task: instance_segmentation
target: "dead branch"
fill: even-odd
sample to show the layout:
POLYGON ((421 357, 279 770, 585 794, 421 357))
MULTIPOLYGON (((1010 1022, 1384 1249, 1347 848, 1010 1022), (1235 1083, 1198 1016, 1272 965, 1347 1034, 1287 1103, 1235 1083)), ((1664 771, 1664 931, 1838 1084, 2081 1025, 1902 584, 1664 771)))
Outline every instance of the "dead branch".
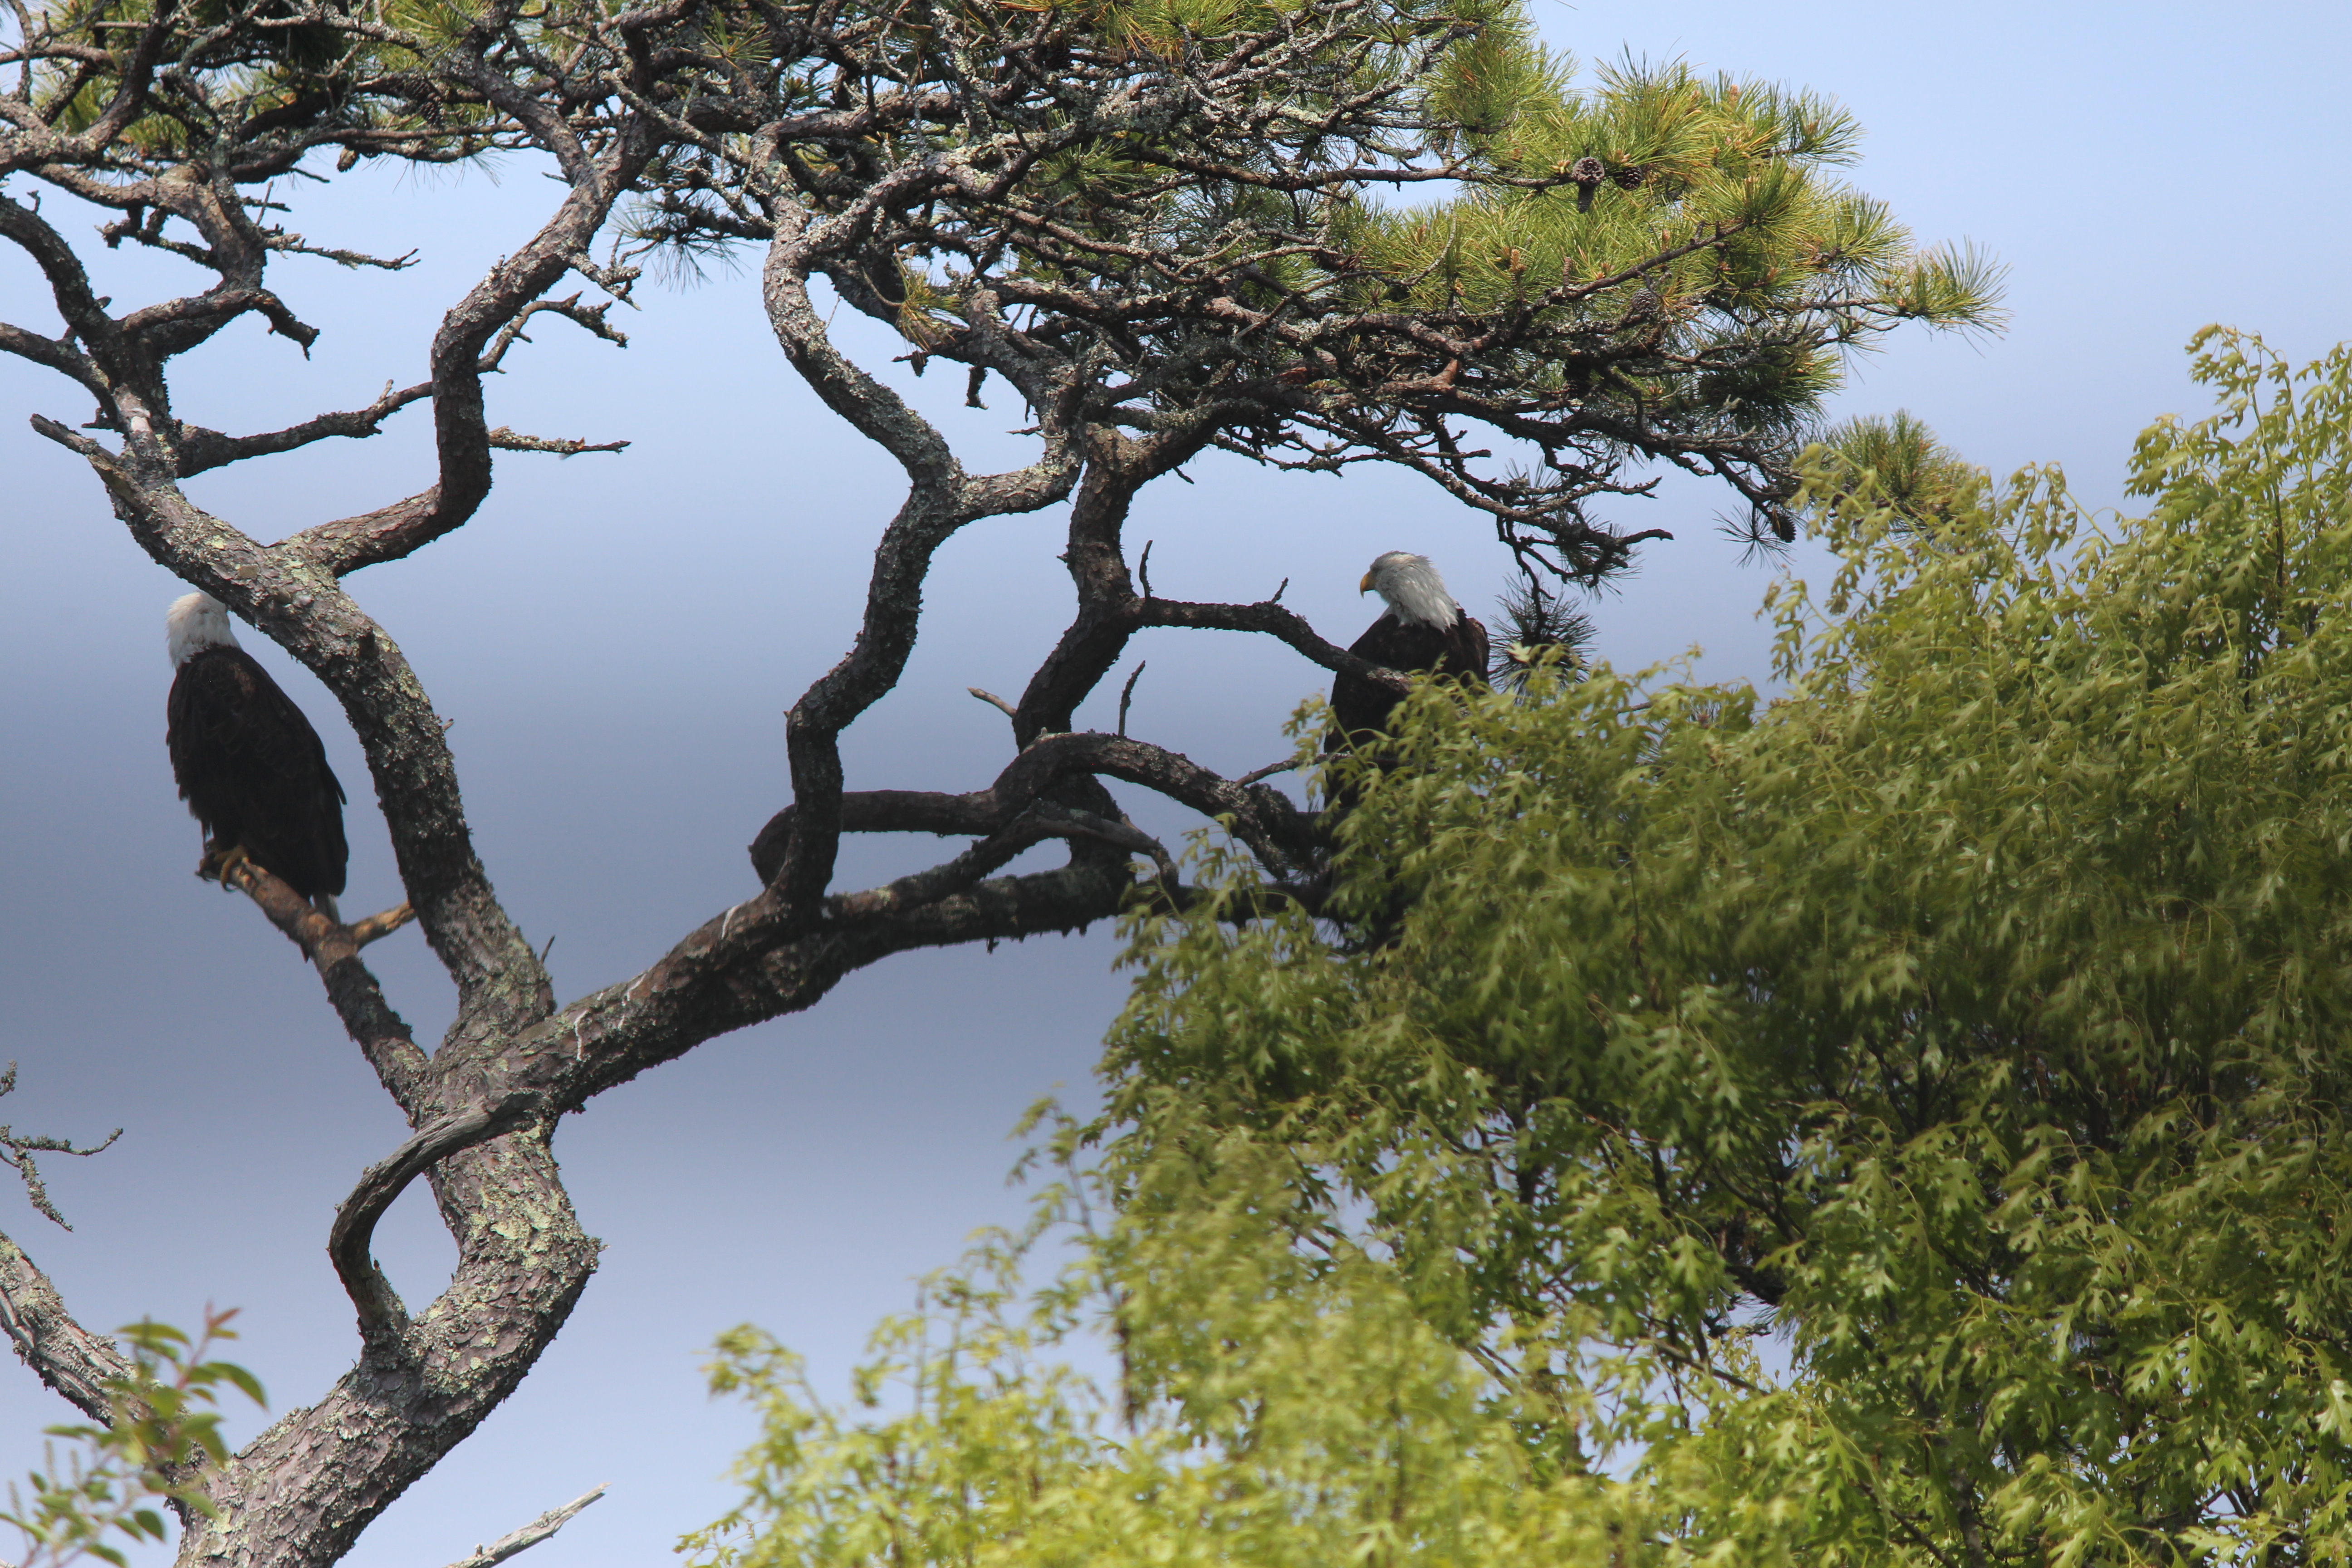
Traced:
POLYGON ((569 1521, 606 1493, 607 1484, 601 1484, 575 1500, 548 1511, 528 1524, 484 1546, 478 1545, 473 1553, 450 1564, 448 1568, 488 1568, 553 1536, 569 1521))
MULTIPOLYGON (((1322 906, 1328 880, 1318 821, 1262 782, 1294 761, 1230 779, 1128 733, 1139 665, 1120 689, 1116 734, 1071 733, 1075 716, 1149 628, 1271 636, 1317 668, 1404 687, 1279 605, 1168 601, 1124 561, 1123 528, 1140 490, 1210 448, 1323 474, 1370 460, 1409 469, 1490 518, 1515 556, 1590 580, 1622 566, 1634 542, 1582 510, 1652 484, 1620 470, 1633 458, 1715 475, 1769 519, 1785 481, 1786 426, 1684 394, 1864 339, 1901 303, 1827 273, 1771 299, 1695 283, 1739 226, 1661 226, 1649 251, 1580 271, 1549 259, 1533 282, 1516 247, 1488 262, 1507 286, 1473 297, 1441 260, 1388 270, 1356 254, 1345 205, 1358 192, 1445 180, 1529 198, 1568 178, 1439 153, 1422 86, 1472 26, 1372 0, 1332 0, 1164 58, 1060 12, 926 10, 919 49, 890 22, 823 5, 658 0, 627 10, 486 0, 456 34, 407 32, 398 16, 292 1, 292 12, 195 23, 171 3, 105 37, 27 23, 5 55, 29 84, 0 115, 0 170, 110 210, 101 238, 197 268, 201 288, 119 312, 37 204, 0 195, 0 238, 33 261, 66 328, 57 339, 0 326, 0 346, 100 403, 89 427, 37 416, 35 428, 86 462, 141 548, 268 636, 326 683, 358 732, 409 901, 343 927, 257 867, 231 880, 309 959, 336 1015, 413 1131, 358 1179, 330 1229, 330 1256, 361 1322, 359 1364, 207 1478, 215 1516, 189 1518, 183 1557, 322 1568, 511 1391, 562 1326, 596 1262, 548 1150, 561 1115, 724 1032, 816 1005, 845 974, 911 949, 1080 929, 1136 907, 1239 919, 1322 906), (415 553, 476 515, 499 451, 620 452, 627 443, 527 436, 491 422, 485 386, 543 313, 625 347, 606 316, 654 248, 693 255, 760 245, 761 310, 783 354, 832 412, 898 461, 906 486, 875 550, 854 644, 794 701, 785 725, 793 797, 751 847, 761 889, 688 931, 633 977, 563 1005, 478 860, 445 725, 397 645, 344 584, 354 572, 415 553), (560 174, 535 230, 454 302, 431 340, 425 381, 267 433, 235 437, 182 421, 171 402, 173 361, 250 315, 306 350, 318 334, 268 286, 268 263, 291 253, 386 270, 404 266, 268 226, 285 208, 268 184, 328 152, 431 164, 527 151, 560 174), (1015 758, 964 793, 847 788, 842 735, 904 678, 936 554, 962 528, 1067 500, 1072 616, 1015 702, 971 688, 1013 723, 1015 758), (189 500, 185 482, 214 468, 352 437, 415 402, 432 405, 434 458, 409 494, 268 545, 189 500), (992 374, 1029 408, 1034 447, 1004 472, 971 473, 940 430, 850 357, 830 328, 835 302, 965 370, 972 398, 992 374), (1227 826, 1272 880, 1235 894, 1184 889, 1167 847, 1121 815, 1111 782, 1146 789, 1227 826), (381 1215, 422 1176, 459 1242, 459 1268, 432 1308, 409 1315, 370 1255, 381 1215), (457 1020, 428 1058, 362 959, 411 914, 458 989, 457 1020), (971 840, 936 864, 873 889, 834 887, 841 834, 918 831, 971 840), (1116 188, 1069 188, 1063 174, 1110 148, 1125 172, 1116 188), (286 47, 303 28, 341 51, 329 81, 286 47), (1049 841, 1067 847, 1063 867, 1006 875, 1013 858, 1049 841), (546 297, 575 273, 612 300, 546 297), (32 89, 39 71, 71 88, 52 105, 32 89), (601 266, 589 247, 616 226, 623 242, 601 266)), ((20 1355, 93 1416, 118 1355, 74 1325, 38 1271, 0 1238, 0 1312, 20 1355)), ((465 1560, 488 1564, 551 1535, 593 1492, 465 1560)))
MULTIPOLYGON (((53 1152, 86 1158, 110 1148, 121 1135, 123 1129, 117 1127, 100 1144, 86 1148, 76 1147, 71 1142, 48 1136, 16 1133, 7 1124, 0 1124, 0 1162, 16 1168, 24 1183, 34 1209, 66 1230, 73 1229, 51 1201, 34 1158, 35 1153, 53 1152)), ((0 1071, 0 1099, 14 1091, 16 1086, 17 1065, 12 1061, 5 1071, 0 1071)))

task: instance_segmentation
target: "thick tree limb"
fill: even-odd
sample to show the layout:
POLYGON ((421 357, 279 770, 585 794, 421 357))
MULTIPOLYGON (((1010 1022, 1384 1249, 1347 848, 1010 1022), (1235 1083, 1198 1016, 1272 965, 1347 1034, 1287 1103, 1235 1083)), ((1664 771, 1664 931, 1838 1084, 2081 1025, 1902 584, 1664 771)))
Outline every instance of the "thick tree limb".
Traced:
MULTIPOLYGON (((886 889, 829 900, 828 919, 809 931, 788 921, 772 889, 709 921, 646 973, 564 1009, 509 1044, 476 1083, 476 1098, 435 1115, 392 1154, 369 1168, 338 1211, 329 1250, 371 1344, 388 1344, 429 1327, 412 1323, 368 1252, 374 1224, 415 1176, 525 1126, 546 1127, 594 1095, 721 1033, 813 1005, 845 974, 896 952, 922 947, 1069 931, 1116 916, 1137 885, 1124 873, 1076 865, 1057 871, 926 889, 919 876, 886 889)), ((1097 822, 1066 826, 1117 837, 1118 825, 1097 822)), ((1027 843, 996 847, 1007 859, 1027 843)))
POLYGON ((0 1331, 5 1331, 19 1357, 47 1384, 92 1420, 104 1421, 109 1415, 105 1383, 130 1376, 131 1366, 110 1339, 88 1331, 69 1315, 51 1281, 11 1239, 0 1234, 0 1331))
POLYGON ((526 1092, 512 1095, 497 1106, 470 1106, 435 1117, 385 1159, 370 1167, 339 1209, 330 1233, 329 1254, 357 1310, 363 1335, 373 1335, 405 1325, 405 1313, 396 1294, 373 1260, 371 1247, 373 1226, 414 1178, 442 1159, 520 1126, 538 1105, 538 1097, 526 1092))

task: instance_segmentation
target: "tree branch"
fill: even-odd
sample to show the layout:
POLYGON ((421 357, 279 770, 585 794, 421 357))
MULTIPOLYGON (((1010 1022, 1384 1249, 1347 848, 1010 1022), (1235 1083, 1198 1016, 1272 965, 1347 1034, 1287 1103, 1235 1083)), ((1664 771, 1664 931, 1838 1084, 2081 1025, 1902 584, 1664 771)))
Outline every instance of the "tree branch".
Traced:
MULTIPOLYGON (((482 385, 484 349, 500 331, 526 318, 538 296, 572 269, 572 258, 594 238, 615 202, 652 155, 652 144, 639 132, 625 129, 612 150, 575 174, 561 208, 520 251, 499 262, 444 320, 430 353, 439 478, 431 488, 391 506, 311 528, 286 542, 305 560, 339 577, 369 566, 404 557, 467 521, 488 491, 494 436, 486 420, 482 385)), ((497 434, 509 441, 527 440, 502 430, 497 434)), ((565 311, 576 321, 592 312, 565 311)))
MULTIPOLYGON (((16 1169, 23 1181, 29 1202, 39 1214, 69 1232, 72 1228, 50 1199, 34 1156, 37 1153, 60 1153, 76 1157, 89 1157, 111 1146, 121 1135, 123 1129, 118 1127, 100 1145, 78 1149, 70 1141, 44 1135, 20 1134, 5 1124, 0 1124, 0 1162, 16 1169)), ((15 1091, 17 1065, 12 1061, 0 1074, 0 1099, 15 1091)))
MULTIPOLYGON (((1317 843, 1312 814, 1300 812, 1276 790, 1258 791, 1225 779, 1181 754, 1127 737, 1087 731, 1050 736, 1022 752, 986 789, 960 795, 911 791, 854 792, 842 796, 842 831, 861 833, 902 832, 991 835, 1001 831, 1063 781, 1076 776, 1108 776, 1146 787, 1212 818, 1231 821, 1234 831, 1276 874, 1300 868, 1312 858, 1317 843)), ((754 869, 764 883, 773 880, 791 834, 796 807, 787 806, 762 827, 750 849, 754 869)))
POLYGON ((1253 632, 1274 637, 1318 665, 1338 673, 1351 675, 1400 692, 1411 690, 1411 676, 1375 664, 1323 638, 1306 619, 1272 600, 1245 605, 1154 600, 1138 601, 1138 626, 1146 626, 1188 627, 1253 632))
POLYGON ((488 1568, 553 1536, 564 1524, 605 1493, 606 1486, 601 1484, 571 1502, 547 1511, 531 1522, 484 1546, 477 1546, 474 1552, 450 1564, 448 1568, 488 1568))
POLYGON ((0 351, 46 366, 71 378, 102 402, 106 395, 106 384, 96 363, 74 347, 70 340, 53 340, 12 324, 0 322, 0 351))
POLYGON ((244 437, 231 437, 201 426, 184 426, 180 447, 179 473, 184 478, 242 460, 294 450, 323 439, 337 437, 362 438, 379 434, 382 421, 392 414, 431 395, 431 384, 422 383, 396 391, 388 384, 383 394, 364 409, 324 414, 286 429, 244 437))
POLYGON ((130 1376, 132 1367, 110 1339, 89 1332, 69 1315, 50 1279, 4 1234, 0 1234, 0 1324, 22 1362, 33 1369, 44 1383, 91 1419, 102 1422, 110 1418, 105 1384, 130 1376))
POLYGON ((406 902, 346 927, 330 919, 281 879, 248 858, 236 863, 228 877, 311 962, 341 1021, 399 1105, 413 1116, 418 1111, 428 1076, 427 1059, 415 1042, 410 1028, 385 1000, 375 976, 357 956, 361 948, 408 924, 415 913, 406 902))
POLYGON ((403 1327, 407 1320, 399 1298, 371 1257, 373 1226, 415 1177, 447 1156, 522 1126, 539 1104, 539 1097, 525 1091, 494 1106, 474 1105, 434 1118, 383 1160, 368 1168, 338 1211, 330 1233, 329 1250, 332 1263, 357 1310, 363 1337, 403 1327))

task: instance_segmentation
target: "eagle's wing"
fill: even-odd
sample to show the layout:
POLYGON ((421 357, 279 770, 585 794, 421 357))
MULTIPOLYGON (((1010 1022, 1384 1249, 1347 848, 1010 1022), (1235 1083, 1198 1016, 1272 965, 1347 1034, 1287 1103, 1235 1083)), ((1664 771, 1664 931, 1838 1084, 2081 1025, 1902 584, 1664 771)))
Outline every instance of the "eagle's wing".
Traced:
POLYGON ((1464 613, 1445 635, 1444 655, 1437 666, 1439 672, 1483 688, 1487 683, 1490 654, 1489 634, 1482 623, 1464 613))
POLYGON ((307 896, 344 890, 348 850, 341 814, 346 796, 327 759, 323 743, 305 716, 261 666, 240 648, 208 649, 186 661, 175 679, 168 706, 168 742, 182 795, 218 839, 242 844, 254 858, 307 896))
MULTIPOLYGON (((1484 628, 1465 616, 1445 631, 1420 623, 1405 624, 1384 613, 1351 647, 1349 650, 1378 665, 1406 673, 1428 671, 1458 676, 1466 674, 1483 684, 1486 662, 1484 628), (1465 651, 1475 647, 1475 658, 1465 651)), ((1368 679, 1342 673, 1335 677, 1330 702, 1340 729, 1327 743, 1327 749, 1343 743, 1339 737, 1384 731, 1391 715, 1402 698, 1399 693, 1368 679)))

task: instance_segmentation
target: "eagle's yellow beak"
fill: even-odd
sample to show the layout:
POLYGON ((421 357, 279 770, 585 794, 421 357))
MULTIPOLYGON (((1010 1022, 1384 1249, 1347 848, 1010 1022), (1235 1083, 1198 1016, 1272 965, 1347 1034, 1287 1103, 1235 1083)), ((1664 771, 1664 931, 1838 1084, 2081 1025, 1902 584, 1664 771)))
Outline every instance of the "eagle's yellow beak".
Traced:
POLYGON ((1371 591, 1374 586, 1373 575, 1368 572, 1363 577, 1360 584, 1360 594, 1371 591))

